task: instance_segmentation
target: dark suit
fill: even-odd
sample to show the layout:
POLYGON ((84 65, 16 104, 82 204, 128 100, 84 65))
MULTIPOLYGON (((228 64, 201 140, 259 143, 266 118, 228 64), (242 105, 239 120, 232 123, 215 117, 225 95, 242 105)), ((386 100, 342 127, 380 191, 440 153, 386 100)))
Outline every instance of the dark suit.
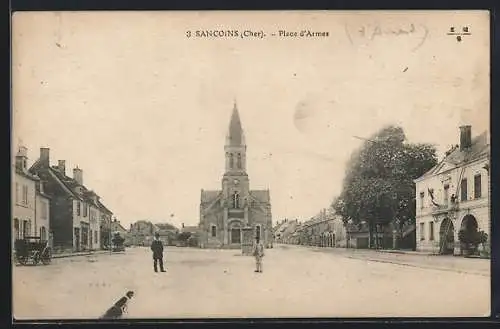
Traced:
POLYGON ((158 271, 157 267, 158 261, 160 265, 160 269, 162 272, 165 271, 163 265, 163 245, 161 241, 159 240, 154 240, 151 245, 151 249, 153 253, 154 267, 154 271, 156 272, 158 271))

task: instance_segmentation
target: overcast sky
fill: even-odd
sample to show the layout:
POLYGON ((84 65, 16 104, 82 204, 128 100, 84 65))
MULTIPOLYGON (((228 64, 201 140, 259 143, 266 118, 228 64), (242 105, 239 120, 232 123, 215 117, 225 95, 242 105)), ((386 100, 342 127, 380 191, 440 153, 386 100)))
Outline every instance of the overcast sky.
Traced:
POLYGON ((247 142, 247 167, 252 189, 271 189, 273 221, 286 217, 308 219, 328 204, 341 191, 346 162, 351 152, 363 143, 352 136, 367 137, 387 124, 402 125, 410 142, 435 143, 441 154, 451 145, 459 142, 459 124, 471 124, 474 136, 489 126, 489 24, 487 14, 401 13, 389 16, 373 13, 278 13, 96 13, 40 13, 16 13, 13 19, 13 147, 21 140, 27 146, 30 164, 39 157, 39 147, 49 147, 52 165, 64 158, 69 175, 76 164, 83 169, 84 184, 99 194, 104 202, 125 226, 140 219, 196 225, 199 219, 200 189, 220 189, 224 165, 224 144, 234 100, 238 106, 247 142), (185 31, 213 29, 263 30, 267 35, 264 39, 220 38, 187 38, 185 31), (280 29, 328 31, 329 37, 284 39, 270 34, 280 29), (447 34, 450 26, 470 28, 471 33, 460 42, 447 34))

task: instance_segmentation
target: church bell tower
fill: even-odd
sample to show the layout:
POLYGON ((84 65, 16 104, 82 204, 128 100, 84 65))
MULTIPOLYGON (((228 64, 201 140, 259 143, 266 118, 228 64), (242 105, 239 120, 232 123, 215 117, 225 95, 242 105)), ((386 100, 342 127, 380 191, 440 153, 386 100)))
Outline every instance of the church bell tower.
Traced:
POLYGON ((234 208, 243 208, 243 201, 248 197, 249 183, 248 176, 246 172, 246 148, 247 148, 238 110, 235 101, 231 117, 224 147, 225 155, 225 171, 222 182, 222 188, 224 193, 224 197, 232 204, 234 208))

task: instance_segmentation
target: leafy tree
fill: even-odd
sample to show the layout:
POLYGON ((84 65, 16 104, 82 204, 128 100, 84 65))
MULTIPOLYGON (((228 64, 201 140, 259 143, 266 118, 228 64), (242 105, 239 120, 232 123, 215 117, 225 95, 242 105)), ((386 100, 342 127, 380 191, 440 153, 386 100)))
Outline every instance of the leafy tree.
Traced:
POLYGON ((182 242, 187 242, 187 240, 191 237, 191 233, 189 232, 182 232, 178 234, 177 239, 182 242))
POLYGON ((415 215, 415 189, 413 181, 437 164, 436 150, 432 145, 424 144, 413 144, 407 143, 403 128, 395 126, 387 126, 382 129, 365 141, 361 148, 353 152, 349 161, 344 179, 342 192, 332 205, 333 209, 342 217, 345 223, 358 224, 362 221, 367 221, 371 232, 376 224, 385 225, 395 220, 402 224, 414 221, 415 215))

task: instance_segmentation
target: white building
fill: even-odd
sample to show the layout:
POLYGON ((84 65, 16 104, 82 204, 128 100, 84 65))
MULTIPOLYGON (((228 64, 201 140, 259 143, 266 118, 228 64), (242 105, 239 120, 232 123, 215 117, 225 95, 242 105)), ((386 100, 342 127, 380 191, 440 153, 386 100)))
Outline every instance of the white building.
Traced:
POLYGON ((12 241, 26 237, 40 237, 45 241, 49 239, 50 231, 50 219, 49 206, 50 198, 44 193, 43 184, 39 177, 30 173, 27 167, 27 150, 25 146, 20 146, 16 155, 12 173, 12 241))
POLYGON ((487 131, 471 139, 471 126, 461 126, 460 131, 460 144, 449 150, 442 161, 422 176, 415 180, 416 188, 416 221, 417 229, 416 240, 417 250, 421 251, 444 254, 461 254, 461 248, 458 238, 458 233, 461 229, 470 230, 481 230, 488 234, 487 247, 489 251, 491 231, 490 202, 490 163, 490 144, 487 131))

